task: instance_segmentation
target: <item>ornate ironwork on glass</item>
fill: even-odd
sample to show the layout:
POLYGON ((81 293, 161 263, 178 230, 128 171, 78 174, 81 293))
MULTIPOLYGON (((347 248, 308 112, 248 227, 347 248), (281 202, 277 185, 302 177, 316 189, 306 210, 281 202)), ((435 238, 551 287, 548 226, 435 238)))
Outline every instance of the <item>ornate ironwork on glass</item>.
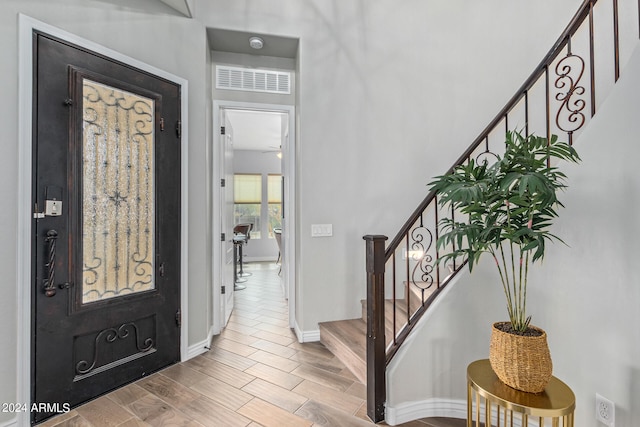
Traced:
POLYGON ((83 197, 82 201, 83 221, 83 253, 82 304, 90 303, 120 296, 154 289, 154 148, 154 100, 86 79, 83 83, 83 197))

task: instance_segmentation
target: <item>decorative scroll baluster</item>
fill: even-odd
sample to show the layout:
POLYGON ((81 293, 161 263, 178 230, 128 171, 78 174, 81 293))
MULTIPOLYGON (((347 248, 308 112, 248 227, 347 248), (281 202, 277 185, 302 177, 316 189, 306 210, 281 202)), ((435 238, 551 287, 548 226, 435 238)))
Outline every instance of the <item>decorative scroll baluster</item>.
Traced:
POLYGON ((568 50, 566 56, 557 63, 555 70, 557 77, 554 84, 557 89, 566 91, 556 94, 556 100, 562 102, 556 116, 556 126, 568 134, 569 144, 572 144, 572 139, 573 133, 581 128, 585 122, 585 117, 582 111, 585 107, 586 103, 583 98, 578 98, 585 93, 585 88, 579 84, 584 73, 585 63, 581 57, 572 53, 571 48, 571 41, 569 38, 567 46, 568 50), (563 118, 563 112, 567 116, 563 118))
MULTIPOLYGON (((412 239, 410 255, 412 259, 416 262, 412 270, 409 282, 423 290, 430 289, 434 282, 433 274, 434 266, 434 260, 429 251, 434 243, 433 234, 423 223, 423 218, 421 217, 419 226, 413 229, 411 235, 412 239), (419 277, 415 276, 419 272, 419 277)), ((409 291, 408 286, 406 291, 409 291)))

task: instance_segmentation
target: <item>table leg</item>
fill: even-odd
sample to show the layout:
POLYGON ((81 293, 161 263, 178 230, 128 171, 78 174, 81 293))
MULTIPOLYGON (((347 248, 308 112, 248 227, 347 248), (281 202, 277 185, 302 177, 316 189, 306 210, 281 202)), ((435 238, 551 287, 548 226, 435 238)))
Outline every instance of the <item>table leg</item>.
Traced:
POLYGON ((491 426, 491 402, 489 399, 485 399, 485 426, 491 426))
POLYGON ((470 384, 468 381, 467 386, 467 427, 472 427, 472 389, 470 384))

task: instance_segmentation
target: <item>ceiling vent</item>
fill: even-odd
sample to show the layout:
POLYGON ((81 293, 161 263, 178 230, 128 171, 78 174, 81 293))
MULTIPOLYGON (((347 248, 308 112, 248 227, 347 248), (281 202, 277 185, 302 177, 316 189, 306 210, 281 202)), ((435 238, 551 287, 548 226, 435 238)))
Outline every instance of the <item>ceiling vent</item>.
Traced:
POLYGON ((216 66, 216 88, 221 89, 270 93, 287 94, 291 94, 290 81, 290 73, 264 70, 225 66, 216 66))

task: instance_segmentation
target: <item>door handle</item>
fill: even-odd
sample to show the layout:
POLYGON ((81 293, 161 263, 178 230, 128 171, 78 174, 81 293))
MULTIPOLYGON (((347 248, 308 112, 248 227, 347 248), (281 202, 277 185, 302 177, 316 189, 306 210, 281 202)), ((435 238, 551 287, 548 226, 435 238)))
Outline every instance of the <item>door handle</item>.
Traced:
POLYGON ((56 294, 55 281, 55 269, 56 247, 56 243, 58 235, 57 230, 52 229, 47 232, 45 240, 48 244, 48 262, 44 265, 47 269, 46 273, 46 277, 43 282, 44 282, 44 292, 47 297, 52 297, 56 294))

